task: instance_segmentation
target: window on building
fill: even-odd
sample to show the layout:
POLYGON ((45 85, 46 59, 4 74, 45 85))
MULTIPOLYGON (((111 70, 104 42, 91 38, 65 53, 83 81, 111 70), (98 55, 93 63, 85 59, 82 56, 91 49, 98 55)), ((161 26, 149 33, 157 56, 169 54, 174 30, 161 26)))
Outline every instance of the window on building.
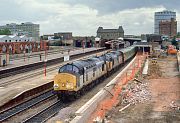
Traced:
POLYGON ((4 41, 7 42, 7 40, 4 41))
POLYGON ((8 41, 11 42, 11 40, 8 41))
POLYGON ((16 41, 17 43, 17 40, 16 41))

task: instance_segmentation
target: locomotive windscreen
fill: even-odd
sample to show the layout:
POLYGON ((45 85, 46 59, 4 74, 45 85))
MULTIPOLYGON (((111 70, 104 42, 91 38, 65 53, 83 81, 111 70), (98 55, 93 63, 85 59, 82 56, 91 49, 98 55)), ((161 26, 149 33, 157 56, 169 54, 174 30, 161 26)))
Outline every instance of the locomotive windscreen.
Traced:
POLYGON ((80 73, 79 72, 79 70, 76 66, 69 64, 65 65, 64 66, 60 68, 59 73, 66 72, 80 73))

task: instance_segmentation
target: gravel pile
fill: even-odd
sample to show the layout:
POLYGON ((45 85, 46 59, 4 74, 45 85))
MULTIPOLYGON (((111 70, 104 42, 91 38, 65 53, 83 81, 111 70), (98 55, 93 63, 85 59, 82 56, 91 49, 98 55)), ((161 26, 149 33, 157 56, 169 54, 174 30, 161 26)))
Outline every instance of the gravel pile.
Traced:
POLYGON ((122 104, 133 104, 142 103, 147 101, 151 99, 151 95, 148 89, 148 83, 146 82, 140 81, 137 79, 134 80, 128 84, 124 90, 122 92, 122 104))
POLYGON ((180 111, 180 104, 176 103, 178 102, 172 101, 170 104, 170 108, 172 108, 172 109, 180 111))
POLYGON ((61 110, 59 112, 56 116, 50 119, 47 123, 54 123, 59 121, 60 122, 65 123, 69 123, 71 118, 75 116, 74 115, 75 112, 74 108, 70 107, 65 107, 67 108, 64 108, 61 110))

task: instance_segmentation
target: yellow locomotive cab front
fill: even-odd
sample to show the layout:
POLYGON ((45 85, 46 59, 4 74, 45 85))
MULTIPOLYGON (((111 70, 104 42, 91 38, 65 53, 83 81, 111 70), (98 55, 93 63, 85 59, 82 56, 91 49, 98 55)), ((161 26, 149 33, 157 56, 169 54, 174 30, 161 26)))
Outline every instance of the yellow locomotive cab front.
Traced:
POLYGON ((75 91, 76 89, 76 76, 72 74, 68 73, 59 73, 59 74, 55 76, 54 81, 54 90, 57 91, 65 91, 63 90, 71 91, 75 91))

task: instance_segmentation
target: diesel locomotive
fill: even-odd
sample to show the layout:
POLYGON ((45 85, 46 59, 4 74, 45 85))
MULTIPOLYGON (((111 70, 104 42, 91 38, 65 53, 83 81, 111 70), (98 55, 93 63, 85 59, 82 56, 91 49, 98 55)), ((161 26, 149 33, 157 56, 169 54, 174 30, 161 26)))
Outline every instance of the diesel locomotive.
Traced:
POLYGON ((74 97, 78 97, 84 93, 89 89, 93 87, 103 79, 109 75, 120 66, 121 66, 135 55, 137 51, 135 46, 130 47, 119 50, 113 51, 110 52, 97 57, 97 56, 83 60, 78 60, 71 63, 66 64, 59 68, 58 74, 54 77, 54 92, 58 95, 59 99, 64 100, 74 97))

